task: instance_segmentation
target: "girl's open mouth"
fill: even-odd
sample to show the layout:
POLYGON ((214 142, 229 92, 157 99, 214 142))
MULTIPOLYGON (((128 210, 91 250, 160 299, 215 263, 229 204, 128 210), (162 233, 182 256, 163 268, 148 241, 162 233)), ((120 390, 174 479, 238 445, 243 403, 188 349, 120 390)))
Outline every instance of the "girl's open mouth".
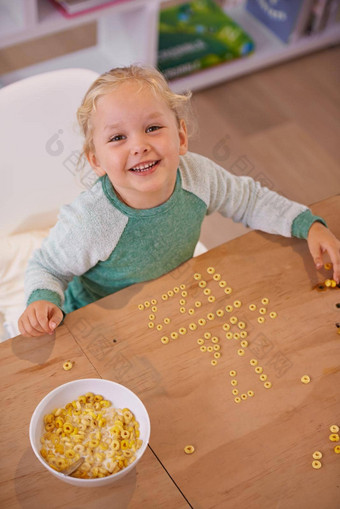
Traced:
POLYGON ((159 162, 159 160, 155 161, 143 163, 142 163, 134 167, 129 169, 129 171, 131 171, 135 173, 143 174, 147 174, 152 172, 158 164, 159 162))

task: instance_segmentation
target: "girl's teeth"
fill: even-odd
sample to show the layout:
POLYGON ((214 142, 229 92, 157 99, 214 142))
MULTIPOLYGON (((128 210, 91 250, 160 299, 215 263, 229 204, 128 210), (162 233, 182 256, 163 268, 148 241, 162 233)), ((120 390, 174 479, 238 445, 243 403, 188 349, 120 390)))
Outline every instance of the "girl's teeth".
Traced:
POLYGON ((145 165, 142 165, 132 168, 133 171, 140 171, 138 172, 144 171, 152 167, 157 163, 155 162, 145 165))

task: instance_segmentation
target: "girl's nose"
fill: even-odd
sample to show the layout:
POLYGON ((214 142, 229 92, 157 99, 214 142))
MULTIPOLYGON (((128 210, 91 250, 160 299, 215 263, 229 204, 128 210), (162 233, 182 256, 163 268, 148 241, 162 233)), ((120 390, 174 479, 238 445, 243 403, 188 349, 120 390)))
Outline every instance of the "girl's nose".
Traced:
POLYGON ((133 140, 133 141, 131 145, 131 151, 133 155, 144 154, 148 152, 149 150, 149 145, 147 141, 144 137, 141 136, 133 140))

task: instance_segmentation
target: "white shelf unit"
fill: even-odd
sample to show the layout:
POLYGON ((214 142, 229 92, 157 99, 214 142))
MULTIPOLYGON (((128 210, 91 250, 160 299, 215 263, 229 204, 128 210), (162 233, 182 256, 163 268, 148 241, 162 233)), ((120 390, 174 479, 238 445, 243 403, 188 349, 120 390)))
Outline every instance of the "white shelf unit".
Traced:
MULTIPOLYGON (((118 0, 115 4, 68 19, 60 13, 49 0, 0 0, 0 48, 2 48, 96 21, 98 28, 98 40, 96 46, 46 61, 0 76, 1 85, 5 85, 34 74, 67 67, 82 67, 91 69, 101 73, 115 66, 137 63, 155 65, 157 61, 158 27, 159 11, 164 0, 118 0)), ((240 5, 225 11, 253 37, 256 47, 255 52, 250 56, 222 64, 178 79, 171 82, 172 89, 180 92, 188 89, 195 90, 211 86, 257 70, 340 42, 340 24, 334 25, 315 35, 304 37, 294 43, 286 44, 281 41, 240 5)))

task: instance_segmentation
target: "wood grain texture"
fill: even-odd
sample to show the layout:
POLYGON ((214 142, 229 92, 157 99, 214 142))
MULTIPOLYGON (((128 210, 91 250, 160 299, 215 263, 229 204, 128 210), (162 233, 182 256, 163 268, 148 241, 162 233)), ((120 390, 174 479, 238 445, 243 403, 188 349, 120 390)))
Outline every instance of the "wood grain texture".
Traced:
POLYGON ((190 507, 149 448, 136 468, 116 485, 94 489, 81 489, 61 482, 44 469, 35 456, 29 442, 29 425, 31 416, 36 406, 45 395, 56 387, 71 380, 82 378, 96 378, 100 376, 78 346, 65 326, 60 326, 55 335, 29 339, 20 337, 5 342, 0 345, 1 371, 0 369, 2 408, 0 442, 1 457, 0 474, 0 507, 33 509, 40 508, 76 508, 80 507, 94 509, 101 505, 115 509, 136 508, 154 508, 156 498, 162 507, 171 509, 174 503, 180 509, 190 507), (70 371, 63 370, 62 366, 65 360, 72 360, 75 364, 70 371))
MULTIPOLYGON (((335 325, 340 311, 334 306, 340 299, 339 289, 317 292, 313 287, 331 274, 327 271, 316 272, 305 241, 251 232, 186 263, 170 273, 152 282, 133 286, 69 315, 65 323, 97 371, 104 377, 126 385, 142 398, 150 414, 152 430, 150 446, 194 508, 232 508, 239 507, 264 508, 337 507, 340 501, 338 483, 339 456, 332 451, 334 444, 328 440, 330 424, 339 424, 340 344, 335 325), (221 326, 227 319, 227 312, 222 319, 207 320, 207 326, 189 332, 188 324, 237 300, 242 302, 241 309, 234 308, 233 314, 246 323, 249 344, 243 357, 238 356, 239 341, 226 339, 221 326), (219 337, 222 356, 215 367, 210 364, 212 354, 200 352, 197 342, 205 330, 219 337), (203 304, 194 315, 179 313, 179 297, 175 295, 162 302, 161 295, 182 283, 186 285, 188 310, 199 299, 203 304), (140 311, 136 306, 154 298, 158 300, 155 324, 168 317, 172 320, 162 331, 148 328, 150 308, 140 311), (267 315, 263 325, 257 323, 258 312, 251 312, 247 306, 253 302, 260 308, 262 297, 269 297, 268 312, 277 311, 278 317, 272 321, 267 315), (240 394, 252 389, 256 395, 236 405, 232 393, 230 370, 236 370, 240 394), (209 304, 193 277, 196 272, 203 274, 217 299, 209 304), (212 265, 234 290, 228 297, 205 270, 212 265), (272 383, 272 389, 266 389, 248 362, 255 357, 272 383), (188 332, 165 345, 161 344, 160 337, 185 326, 188 332), (322 469, 312 469, 312 452, 320 449, 324 455, 322 469), (197 451, 191 455, 184 454, 183 450, 186 444, 193 444, 197 451), (306 374, 312 378, 307 386, 299 380, 306 374)), ((339 236, 340 197, 336 196, 313 207, 314 212, 324 216, 330 227, 339 236)))

